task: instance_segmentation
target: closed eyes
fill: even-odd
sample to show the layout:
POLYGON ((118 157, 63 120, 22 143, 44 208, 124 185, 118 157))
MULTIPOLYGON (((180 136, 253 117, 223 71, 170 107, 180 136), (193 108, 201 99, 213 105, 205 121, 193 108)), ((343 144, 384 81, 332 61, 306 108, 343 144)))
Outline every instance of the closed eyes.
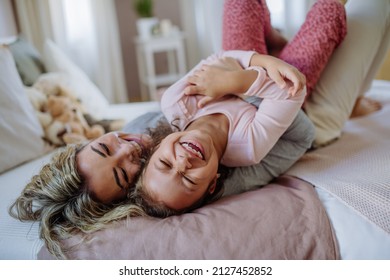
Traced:
POLYGON ((120 167, 119 170, 120 168, 123 177, 126 183, 129 184, 129 179, 126 172, 123 168, 120 167))
MULTIPOLYGON (((118 172, 116 168, 113 168, 114 177, 117 185, 122 189, 126 189, 125 188, 121 182, 121 180, 119 176, 118 172)), ((124 181, 125 179, 126 185, 129 185, 129 182, 128 177, 124 169, 123 168, 119 168, 120 172, 121 171, 124 181)))
POLYGON ((99 155, 105 158, 108 156, 102 152, 98 149, 94 148, 96 147, 91 146, 92 151, 93 151, 99 155))
POLYGON ((163 159, 159 159, 159 160, 165 167, 172 168, 171 164, 170 164, 164 160, 163 159))
MULTIPOLYGON (((125 189, 125 187, 130 185, 129 180, 129 178, 125 170, 121 167, 114 167, 113 170, 114 178, 116 183, 121 189, 125 189), (117 169, 119 169, 121 176, 119 176, 117 169), (125 180, 125 186, 121 183, 125 180)), ((93 151, 99 155, 104 158, 106 158, 111 155, 111 154, 110 150, 106 144, 102 143, 98 143, 99 147, 100 148, 96 148, 93 146, 91 146, 92 151, 93 151)))
POLYGON ((195 182, 194 182, 184 174, 181 174, 183 178, 191 184, 194 185, 196 185, 195 182))
POLYGON ((112 155, 111 154, 109 149, 107 145, 103 143, 98 143, 100 147, 102 147, 108 156, 112 155))
MULTIPOLYGON (((179 172, 182 177, 188 182, 193 185, 196 185, 196 183, 187 176, 186 176, 184 172, 179 172)), ((172 165, 166 161, 162 159, 159 159, 159 160, 163 165, 169 169, 172 169, 172 165)))
POLYGON ((91 149, 96 153, 105 158, 106 158, 106 157, 111 155, 110 151, 107 145, 103 143, 98 143, 98 144, 101 149, 98 149, 93 146, 91 146, 91 149))

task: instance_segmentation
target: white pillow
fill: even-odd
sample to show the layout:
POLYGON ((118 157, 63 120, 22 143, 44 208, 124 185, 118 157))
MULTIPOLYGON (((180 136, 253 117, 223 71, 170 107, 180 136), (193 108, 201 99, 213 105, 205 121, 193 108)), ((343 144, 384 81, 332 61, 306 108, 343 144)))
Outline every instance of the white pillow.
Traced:
POLYGON ((108 101, 99 89, 89 78, 82 69, 81 69, 73 62, 67 56, 52 40, 46 40, 44 47, 43 57, 46 69, 49 72, 63 72, 71 76, 73 80, 77 81, 77 88, 74 88, 78 98, 79 98, 88 112, 96 118, 100 119, 110 103, 108 101))
POLYGON ((32 106, 25 92, 23 84, 17 71, 14 59, 9 49, 4 46, 0 46, 0 140, 0 173, 27 161, 38 157, 42 155, 46 152, 45 147, 45 143, 42 138, 44 134, 41 126, 32 106))

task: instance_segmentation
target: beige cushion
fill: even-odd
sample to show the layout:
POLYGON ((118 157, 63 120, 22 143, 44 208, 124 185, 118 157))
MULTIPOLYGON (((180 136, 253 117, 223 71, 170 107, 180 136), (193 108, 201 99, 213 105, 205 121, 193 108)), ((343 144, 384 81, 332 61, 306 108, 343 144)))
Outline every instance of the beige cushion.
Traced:
POLYGON ((38 119, 30 102, 25 92, 23 84, 17 71, 13 57, 9 49, 4 46, 0 46, 0 140, 0 173, 15 166, 39 156, 45 153, 45 145, 42 139, 43 131, 38 119))

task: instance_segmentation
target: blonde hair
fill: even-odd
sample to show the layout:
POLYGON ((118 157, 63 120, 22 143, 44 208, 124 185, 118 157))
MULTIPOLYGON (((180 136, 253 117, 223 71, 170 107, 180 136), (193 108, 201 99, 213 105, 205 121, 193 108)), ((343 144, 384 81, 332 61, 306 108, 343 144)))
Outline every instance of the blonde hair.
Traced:
POLYGON ((69 145, 63 148, 53 156, 50 162, 44 165, 38 174, 32 177, 31 181, 25 187, 21 194, 11 206, 9 211, 11 216, 22 221, 40 221, 40 237, 44 240, 49 252, 57 257, 66 259, 65 253, 72 248, 65 248, 61 242, 76 233, 90 233, 106 227, 110 223, 128 217, 146 215, 142 208, 128 201, 123 201, 119 203, 105 204, 94 201, 89 194, 87 184, 80 175, 77 170, 76 155, 85 145, 80 144, 76 145, 69 145))

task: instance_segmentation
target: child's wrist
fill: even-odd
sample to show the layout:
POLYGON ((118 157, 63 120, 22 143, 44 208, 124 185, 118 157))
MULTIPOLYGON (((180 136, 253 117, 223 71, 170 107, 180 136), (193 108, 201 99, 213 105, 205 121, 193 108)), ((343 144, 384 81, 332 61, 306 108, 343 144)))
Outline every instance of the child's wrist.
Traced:
POLYGON ((259 54, 257 54, 253 56, 251 62, 250 61, 250 66, 257 66, 266 69, 275 62, 275 58, 269 55, 259 54))
POLYGON ((248 91, 248 90, 256 79, 258 75, 258 72, 255 70, 245 70, 241 71, 238 71, 241 73, 237 73, 236 79, 236 83, 237 87, 235 92, 238 93, 242 94, 248 91))
POLYGON ((226 74, 225 81, 225 85, 226 93, 229 94, 234 93, 232 94, 240 93, 241 87, 241 83, 240 79, 242 78, 243 71, 241 70, 237 70, 233 71, 228 71, 226 74))

